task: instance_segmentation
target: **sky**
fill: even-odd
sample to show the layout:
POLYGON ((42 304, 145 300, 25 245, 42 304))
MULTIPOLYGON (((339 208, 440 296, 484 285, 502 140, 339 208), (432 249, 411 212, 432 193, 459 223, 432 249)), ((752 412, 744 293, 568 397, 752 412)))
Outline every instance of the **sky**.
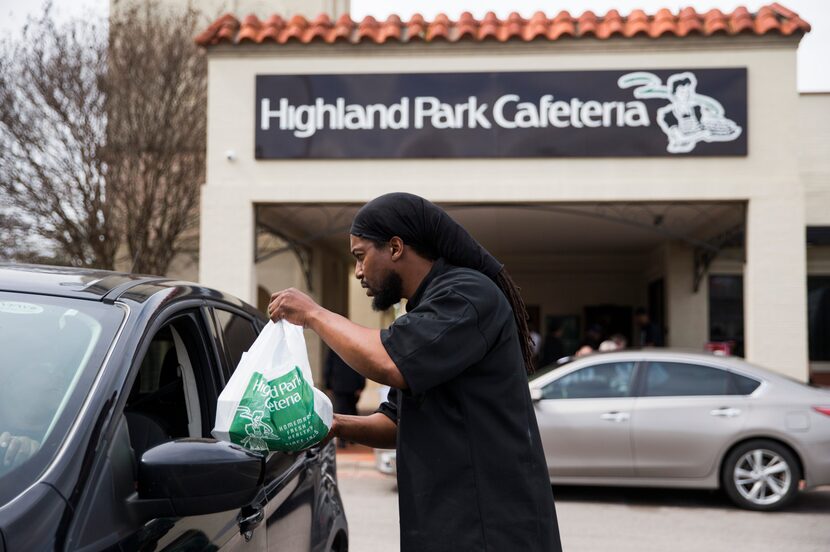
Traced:
MULTIPOLYGON (((357 20, 368 14, 382 19, 394 12, 405 18, 417 11, 429 20, 441 11, 456 19, 463 11, 469 11, 476 17, 483 17, 486 12, 493 11, 500 17, 505 17, 514 10, 527 17, 540 10, 553 15, 564 9, 576 14, 590 9, 599 15, 615 8, 624 14, 638 8, 651 14, 664 7, 676 12, 683 7, 690 6, 701 12, 715 7, 726 12, 743 5, 753 12, 772 1, 692 0, 677 2, 669 0, 558 0, 545 2, 537 0, 418 0, 351 0, 352 17, 357 20)), ((793 10, 812 25, 812 31, 803 38, 798 48, 798 88, 800 92, 830 91, 830 0, 782 0, 780 3, 793 10)), ((46 0, 0 0, 0 37, 21 29, 29 15, 40 13, 46 0)), ((109 0, 52 0, 58 19, 92 13, 107 15, 109 0)))
MULTIPOLYGON (((478 19, 491 10, 501 17, 505 17, 515 10, 526 18, 540 10, 552 16, 562 10, 567 10, 572 14, 578 14, 590 9, 599 15, 616 8, 622 15, 634 9, 642 9, 648 13, 654 13, 661 8, 668 8, 676 14, 681 8, 692 6, 699 12, 714 8, 727 12, 744 5, 752 12, 773 1, 691 0, 677 2, 669 0, 556 0, 545 2, 537 0, 512 0, 508 1, 478 0, 351 0, 352 17, 356 19, 370 14, 378 18, 394 13, 405 17, 417 11, 429 20, 441 11, 451 18, 457 18, 463 11, 469 11, 478 19)), ((803 92, 820 91, 830 91, 830 0, 780 0, 781 4, 796 12, 812 25, 812 31, 801 40, 798 52, 798 89, 803 92)))

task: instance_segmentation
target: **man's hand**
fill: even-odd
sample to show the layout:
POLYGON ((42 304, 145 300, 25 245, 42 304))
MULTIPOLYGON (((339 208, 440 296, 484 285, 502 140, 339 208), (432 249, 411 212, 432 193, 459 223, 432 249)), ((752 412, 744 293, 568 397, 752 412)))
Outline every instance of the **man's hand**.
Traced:
POLYGON ((35 454, 40 447, 40 442, 23 436, 13 436, 8 432, 3 432, 0 436, 0 469, 7 469, 17 467, 35 454))
POLYGON ((294 288, 291 288, 272 294, 270 303, 268 307, 268 314, 271 319, 275 321, 283 319, 293 324, 303 326, 307 326, 308 318, 311 313, 321 310, 321 307, 310 297, 304 293, 294 288))
POLYGON ((334 437, 339 437, 338 432, 338 420, 339 414, 334 414, 333 416, 332 425, 327 435, 317 446, 323 447, 329 443, 334 437))
POLYGON ((323 444, 327 443, 334 437, 375 448, 396 448, 397 425, 385 415, 380 413, 375 413, 367 416, 334 415, 332 427, 323 444))
POLYGON ((307 295, 292 288, 273 294, 268 309, 268 316, 275 321, 283 319, 293 324, 302 326, 316 332, 324 342, 342 358, 344 362, 366 378, 400 389, 407 389, 407 383, 382 343, 380 330, 367 328, 354 323, 344 317, 323 308, 307 295))

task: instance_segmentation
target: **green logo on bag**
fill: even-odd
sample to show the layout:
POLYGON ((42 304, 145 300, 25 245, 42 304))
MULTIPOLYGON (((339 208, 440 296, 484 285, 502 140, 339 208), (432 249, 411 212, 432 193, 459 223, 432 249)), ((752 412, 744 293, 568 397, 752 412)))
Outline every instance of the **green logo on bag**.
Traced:
POLYGON ((296 365, 294 369, 279 377, 269 381, 259 372, 255 372, 251 377, 245 392, 240 402, 229 430, 231 441, 251 450, 290 452, 305 449, 326 437, 328 429, 314 409, 314 394, 312 388, 303 376, 300 368, 296 365))

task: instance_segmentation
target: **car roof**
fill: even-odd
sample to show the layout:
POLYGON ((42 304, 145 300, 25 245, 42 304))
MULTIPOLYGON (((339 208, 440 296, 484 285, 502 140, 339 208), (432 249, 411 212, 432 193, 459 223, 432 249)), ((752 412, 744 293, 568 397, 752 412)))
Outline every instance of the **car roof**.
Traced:
POLYGON ((772 380, 803 384, 785 375, 757 365, 738 357, 729 356, 703 352, 697 352, 680 349, 645 348, 629 350, 595 353, 575 359, 563 365, 561 368, 582 367, 597 363, 625 361, 674 361, 717 365, 753 376, 772 380))
POLYGON ((235 305, 244 310, 251 312, 258 312, 234 296, 190 282, 179 281, 168 278, 95 269, 26 264, 0 263, 0 291, 37 294, 107 302, 113 302, 125 296, 134 301, 142 302, 163 290, 177 289, 190 292, 188 296, 201 295, 235 305))
POLYGON ((129 288, 144 282, 154 282, 162 279, 149 276, 135 275, 95 269, 26 264, 0 263, 0 290, 41 294, 95 300, 100 300, 115 290, 122 288, 129 288))

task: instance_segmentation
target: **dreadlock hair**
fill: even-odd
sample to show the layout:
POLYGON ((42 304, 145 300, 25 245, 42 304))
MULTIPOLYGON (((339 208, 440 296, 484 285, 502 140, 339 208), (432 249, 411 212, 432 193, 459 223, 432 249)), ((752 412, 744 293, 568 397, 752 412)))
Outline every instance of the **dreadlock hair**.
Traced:
POLYGON ((535 367, 532 338, 527 324, 528 318, 526 306, 520 294, 520 289, 515 283, 505 268, 501 268, 503 269, 496 275, 495 282, 504 294, 512 308, 516 325, 523 358, 526 370, 529 375, 535 373, 535 367))

